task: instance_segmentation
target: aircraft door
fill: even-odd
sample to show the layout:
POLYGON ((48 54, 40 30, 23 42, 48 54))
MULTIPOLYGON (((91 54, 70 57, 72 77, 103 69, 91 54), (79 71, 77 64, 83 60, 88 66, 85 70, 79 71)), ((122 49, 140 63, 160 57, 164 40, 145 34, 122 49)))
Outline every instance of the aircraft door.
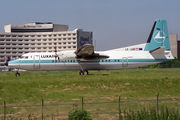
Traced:
POLYGON ((38 55, 34 55, 34 69, 40 69, 40 56, 38 55))
POLYGON ((127 67, 128 65, 128 58, 127 57, 123 57, 122 60, 122 67, 127 67))

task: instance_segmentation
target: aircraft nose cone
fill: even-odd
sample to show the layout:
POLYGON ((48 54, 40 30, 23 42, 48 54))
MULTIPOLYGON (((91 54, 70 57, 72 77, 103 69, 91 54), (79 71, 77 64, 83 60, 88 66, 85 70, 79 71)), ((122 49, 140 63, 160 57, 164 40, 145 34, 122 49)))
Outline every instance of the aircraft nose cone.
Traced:
POLYGON ((5 65, 8 66, 8 62, 6 62, 5 65))

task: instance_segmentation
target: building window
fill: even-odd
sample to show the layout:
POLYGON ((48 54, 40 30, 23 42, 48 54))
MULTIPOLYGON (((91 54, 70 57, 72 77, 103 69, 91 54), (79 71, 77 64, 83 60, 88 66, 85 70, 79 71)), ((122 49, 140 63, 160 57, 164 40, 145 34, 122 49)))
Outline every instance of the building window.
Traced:
POLYGON ((10 35, 6 35, 6 37, 12 37, 10 35))

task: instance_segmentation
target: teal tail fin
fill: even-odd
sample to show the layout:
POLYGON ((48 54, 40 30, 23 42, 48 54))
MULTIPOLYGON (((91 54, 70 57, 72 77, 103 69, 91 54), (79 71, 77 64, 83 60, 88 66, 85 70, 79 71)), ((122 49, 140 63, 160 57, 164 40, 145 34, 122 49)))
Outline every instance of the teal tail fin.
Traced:
POLYGON ((167 21, 163 19, 159 19, 155 20, 155 21, 151 31, 145 47, 144 51, 150 51, 156 49, 160 47, 166 47, 166 50, 169 51, 171 50, 170 46, 169 37, 167 23, 167 21))

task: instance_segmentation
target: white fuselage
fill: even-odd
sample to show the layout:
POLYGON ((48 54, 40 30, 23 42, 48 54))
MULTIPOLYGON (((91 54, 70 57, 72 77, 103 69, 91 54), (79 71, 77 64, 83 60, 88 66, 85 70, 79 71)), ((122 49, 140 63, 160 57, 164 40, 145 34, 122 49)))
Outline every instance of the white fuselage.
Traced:
POLYGON ((148 52, 150 51, 128 51, 114 50, 111 50, 107 51, 103 51, 105 52, 97 51, 100 54, 104 54, 110 56, 108 57, 110 58, 101 60, 85 61, 81 61, 81 60, 74 57, 72 57, 74 53, 75 52, 70 53, 71 57, 68 58, 68 56, 64 56, 63 59, 57 60, 59 59, 55 57, 55 53, 54 52, 40 53, 32 53, 24 54, 22 58, 16 60, 10 61, 8 66, 12 68, 16 68, 20 69, 38 71, 52 71, 71 70, 117 70, 122 69, 135 68, 153 64, 165 61, 174 59, 172 56, 170 51, 166 51, 164 55, 153 55, 148 52))

